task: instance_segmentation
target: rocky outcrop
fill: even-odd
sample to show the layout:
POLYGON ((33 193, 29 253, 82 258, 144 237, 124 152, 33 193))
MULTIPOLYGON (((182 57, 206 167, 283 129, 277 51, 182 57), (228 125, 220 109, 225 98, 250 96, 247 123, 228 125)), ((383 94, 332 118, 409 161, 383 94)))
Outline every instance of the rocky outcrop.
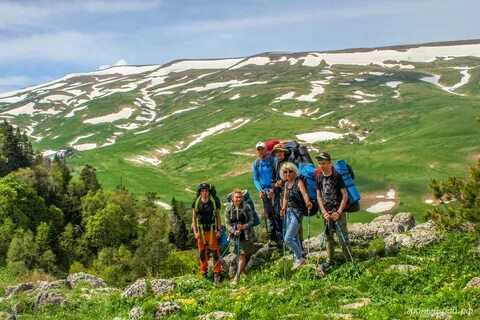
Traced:
POLYGON ((180 312, 181 308, 180 307, 177 303, 173 302, 164 302, 159 304, 158 304, 155 311, 155 319, 161 319, 168 316, 180 312))
POLYGON ((61 304, 65 303, 65 298, 61 293, 55 292, 45 291, 41 291, 37 296, 35 302, 35 307, 37 308, 45 305, 52 304, 61 304))
POLYGON ((79 284, 81 283, 85 283, 94 288, 106 287, 107 286, 104 280, 93 275, 81 272, 73 274, 72 274, 67 277, 66 281, 69 287, 73 289, 74 288, 79 284))
POLYGON ((10 286, 5 289, 5 296, 6 298, 10 298, 17 294, 22 292, 26 292, 34 290, 36 288, 36 284, 31 282, 26 282, 28 283, 21 283, 17 285, 13 286, 10 286))
POLYGON ((367 242, 379 237, 384 238, 390 235, 406 232, 415 226, 415 220, 413 215, 407 212, 403 212, 394 216, 390 214, 382 215, 374 219, 369 223, 354 223, 348 226, 349 239, 354 243, 359 242, 367 242))
POLYGON ((250 270, 263 265, 269 261, 270 260, 273 253, 276 249, 277 248, 270 246, 266 245, 262 247, 251 256, 248 262, 246 267, 246 271, 250 270))
MULTIPOLYGON (((121 295, 125 298, 138 297, 143 297, 148 294, 147 289, 147 280, 142 278, 137 280, 126 288, 121 295)), ((172 291, 175 287, 174 281, 167 279, 154 279, 150 281, 149 285, 151 289, 153 294, 158 296, 172 291)))
POLYGON ((474 277, 466 284, 465 289, 478 288, 480 288, 480 277, 474 277))
POLYGON ((432 243, 440 239, 441 235, 437 229, 432 221, 428 221, 428 222, 418 225, 410 230, 409 232, 396 234, 392 234, 384 239, 385 243, 385 248, 388 254, 389 253, 397 251, 402 247, 411 248, 420 248, 432 243))
POLYGON ((143 318, 144 316, 144 312, 142 308, 140 307, 135 307, 130 310, 128 320, 139 320, 143 318))

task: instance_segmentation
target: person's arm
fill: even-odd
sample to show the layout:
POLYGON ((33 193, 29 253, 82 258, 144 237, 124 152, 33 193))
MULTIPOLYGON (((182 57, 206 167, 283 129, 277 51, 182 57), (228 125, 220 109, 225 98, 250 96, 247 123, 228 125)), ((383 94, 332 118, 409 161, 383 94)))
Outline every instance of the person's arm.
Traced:
POLYGON ((317 183, 317 201, 321 212, 324 219, 328 220, 329 218, 329 214, 324 205, 323 199, 321 195, 321 192, 317 183))
POLYGON ((284 189, 282 201, 281 212, 281 216, 284 216, 285 214, 286 209, 287 205, 287 184, 284 184, 284 189))
POLYGON ((342 188, 341 191, 342 196, 342 200, 339 208, 337 211, 340 217, 341 214, 342 215, 348 203, 348 193, 346 189, 347 188, 342 188))
POLYGON ((257 163, 258 160, 255 160, 253 164, 252 172, 253 174, 253 181, 256 188, 258 192, 263 192, 261 184, 258 170, 257 163))
POLYGON ((234 231, 232 226, 230 217, 231 217, 230 211, 231 207, 229 206, 227 206, 225 210, 225 221, 227 229, 227 232, 228 230, 229 234, 233 234, 234 231))
POLYGON ((221 212, 220 208, 217 208, 215 212, 216 220, 216 231, 219 232, 220 232, 220 231, 222 224, 220 213, 221 212))
POLYGON ((303 198, 306 205, 308 209, 311 209, 313 205, 312 204, 311 202, 304 183, 300 178, 298 181, 298 186, 303 198))
POLYGON ((197 237, 197 236, 199 232, 198 233, 198 228, 196 218, 196 210, 194 209, 192 209, 192 230, 195 236, 196 239, 197 237))

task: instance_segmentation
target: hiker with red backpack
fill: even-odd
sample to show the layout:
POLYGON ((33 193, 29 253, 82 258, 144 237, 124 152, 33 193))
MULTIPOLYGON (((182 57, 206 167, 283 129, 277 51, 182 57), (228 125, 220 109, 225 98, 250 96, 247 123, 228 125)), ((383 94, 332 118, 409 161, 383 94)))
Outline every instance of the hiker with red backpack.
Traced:
POLYGON ((285 162, 281 168, 281 176, 284 176, 286 180, 283 193, 283 201, 281 211, 281 215, 284 217, 285 229, 284 241, 292 251, 295 259, 292 270, 295 270, 305 264, 305 258, 303 249, 300 241, 299 232, 303 217, 307 212, 313 208, 313 204, 310 200, 306 187, 303 181, 299 176, 299 172, 297 166, 291 162, 285 162))
POLYGON ((334 167, 330 154, 323 152, 316 157, 319 164, 316 180, 317 186, 317 200, 325 225, 325 233, 327 240, 327 254, 328 256, 326 264, 321 268, 327 268, 335 264, 334 252, 335 250, 334 233, 336 233, 342 248, 342 250, 346 258, 348 257, 353 261, 350 244, 349 246, 346 212, 349 201, 349 197, 344 180, 334 167))
POLYGON ((206 278, 208 271, 208 263, 210 254, 213 255, 214 265, 213 269, 214 275, 214 281, 217 285, 220 281, 220 275, 222 268, 220 257, 220 247, 218 241, 221 231, 221 222, 220 213, 221 205, 220 201, 216 196, 215 188, 210 183, 201 183, 197 189, 197 196, 193 202, 192 207, 192 229, 196 240, 199 253, 200 273, 206 278))
POLYGON ((259 196, 262 201, 264 210, 264 215, 269 242, 273 241, 278 242, 275 232, 273 200, 274 193, 272 184, 273 178, 274 158, 266 151, 266 146, 264 142, 258 142, 256 145, 256 151, 257 159, 254 161, 252 171, 254 185, 259 193, 259 196))

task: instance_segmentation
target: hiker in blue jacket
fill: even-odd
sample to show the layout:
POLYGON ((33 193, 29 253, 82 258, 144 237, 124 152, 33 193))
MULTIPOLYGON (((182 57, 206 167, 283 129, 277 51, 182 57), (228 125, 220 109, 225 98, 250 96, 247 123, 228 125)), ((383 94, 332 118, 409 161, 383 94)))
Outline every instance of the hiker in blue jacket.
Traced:
POLYGON ((253 174, 253 181, 256 188, 259 193, 259 196, 262 201, 264 210, 264 215, 269 241, 279 241, 275 234, 275 226, 273 218, 274 217, 273 198, 274 194, 273 189, 273 181, 274 159, 271 155, 267 153, 264 141, 256 143, 256 149, 257 159, 254 161, 252 170, 253 174))

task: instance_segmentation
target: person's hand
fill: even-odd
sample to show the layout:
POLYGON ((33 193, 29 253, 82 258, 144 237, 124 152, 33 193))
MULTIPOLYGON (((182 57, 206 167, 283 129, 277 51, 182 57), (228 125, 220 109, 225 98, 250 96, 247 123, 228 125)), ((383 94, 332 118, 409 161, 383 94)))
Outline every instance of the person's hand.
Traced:
POLYGON ((246 229, 246 225, 244 224, 239 224, 238 229, 241 230, 245 230, 246 229))
POLYGON ((221 229, 219 229, 216 231, 216 235, 217 239, 220 239, 221 237, 221 232, 222 234, 221 229))
POLYGON ((325 212, 322 212, 323 218, 327 221, 331 220, 330 219, 330 216, 328 212, 327 211, 323 211, 325 212))
POLYGON ((331 218, 334 220, 332 221, 336 221, 340 218, 340 214, 336 211, 332 213, 331 218))
POLYGON ((281 217, 284 217, 285 216, 285 212, 286 212, 285 208, 281 208, 280 213, 281 217))
POLYGON ((306 205, 309 211, 310 210, 313 208, 313 204, 309 201, 306 205))
POLYGON ((241 231, 239 230, 235 230, 234 234, 235 236, 239 236, 241 231))
POLYGON ((269 190, 268 195, 268 196, 271 200, 273 198, 273 194, 274 194, 273 190, 269 190))
POLYGON ((194 232, 194 236, 197 241, 200 237, 200 233, 198 232, 194 232))
POLYGON ((275 187, 280 188, 284 187, 283 186, 283 181, 281 180, 279 180, 275 183, 275 187))
POLYGON ((259 194, 259 196, 262 200, 265 196, 265 192, 264 191, 260 191, 259 194))

